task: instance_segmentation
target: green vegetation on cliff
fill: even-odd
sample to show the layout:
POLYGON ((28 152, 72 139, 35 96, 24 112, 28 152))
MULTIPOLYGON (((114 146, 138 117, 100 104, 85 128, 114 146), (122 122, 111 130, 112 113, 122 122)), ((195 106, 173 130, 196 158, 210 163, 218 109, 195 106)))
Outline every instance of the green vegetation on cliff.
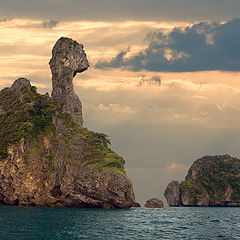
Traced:
POLYGON ((114 152, 108 147, 111 143, 107 135, 103 133, 98 133, 94 132, 82 127, 78 127, 73 121, 70 114, 66 113, 62 113, 58 116, 62 121, 63 126, 67 129, 74 129, 75 135, 65 138, 65 142, 68 144, 68 148, 74 150, 74 146, 72 143, 74 136, 79 135, 81 136, 81 145, 82 149, 81 153, 84 163, 85 167, 86 165, 94 167, 100 170, 107 170, 113 172, 119 173, 126 176, 125 172, 124 167, 125 162, 123 158, 114 152))
POLYGON ((35 87, 25 87, 20 93, 16 93, 8 88, 3 89, 0 93, 0 108, 1 112, 0 117, 0 158, 3 159, 8 156, 7 152, 8 146, 13 145, 18 143, 23 136, 28 141, 32 138, 36 138, 40 135, 46 135, 53 131, 54 131, 54 125, 52 121, 52 117, 55 113, 60 107, 56 104, 42 95, 37 93, 35 87))
MULTIPOLYGON (((10 88, 3 89, 0 93, 0 159, 4 159, 8 157, 8 146, 17 145, 22 138, 23 138, 27 141, 36 143, 36 141, 40 143, 40 136, 47 136, 51 134, 55 136, 56 128, 53 119, 57 118, 61 121, 63 129, 70 130, 75 133, 63 139, 71 152, 73 147, 72 140, 75 135, 81 136, 81 158, 85 166, 88 165, 96 168, 100 170, 107 170, 111 172, 119 173, 125 176, 124 166, 125 160, 109 148, 110 142, 109 138, 104 133, 96 133, 85 128, 77 126, 73 121, 71 115, 65 112, 62 112, 62 106, 53 101, 49 96, 45 96, 37 93, 35 87, 27 86, 17 93, 10 88)), ((70 154, 68 158, 72 158, 70 154)))
POLYGON ((224 197, 226 197, 226 192, 228 188, 231 193, 231 201, 240 200, 240 160, 229 155, 218 155, 216 156, 207 156, 195 161, 191 168, 190 168, 185 180, 182 184, 182 191, 188 191, 190 194, 191 202, 195 203, 201 200, 208 194, 209 196, 210 204, 218 201, 224 201, 224 197))

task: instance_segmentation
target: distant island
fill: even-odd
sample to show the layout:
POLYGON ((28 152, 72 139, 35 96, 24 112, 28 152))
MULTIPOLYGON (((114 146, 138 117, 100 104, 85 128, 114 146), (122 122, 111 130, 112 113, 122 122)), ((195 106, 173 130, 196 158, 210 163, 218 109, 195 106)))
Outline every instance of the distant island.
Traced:
POLYGON ((225 206, 240 207, 240 159, 234 158, 229 155, 218 155, 214 156, 206 156, 195 161, 190 168, 184 182, 179 183, 178 181, 173 181, 169 183, 164 193, 165 196, 170 207, 171 206, 225 206))
POLYGON ((52 73, 52 83, 53 89, 51 98, 48 94, 42 95, 38 93, 36 87, 32 86, 29 80, 24 78, 17 79, 10 88, 5 88, 0 91, 0 204, 35 206, 66 207, 126 208, 130 208, 135 201, 132 183, 126 175, 124 168, 125 160, 109 148, 110 140, 105 134, 93 132, 83 127, 82 110, 82 105, 78 97, 74 92, 73 79, 75 75, 88 69, 89 64, 82 45, 71 39, 62 37, 56 43, 52 51, 52 57, 50 61, 50 66, 52 73))

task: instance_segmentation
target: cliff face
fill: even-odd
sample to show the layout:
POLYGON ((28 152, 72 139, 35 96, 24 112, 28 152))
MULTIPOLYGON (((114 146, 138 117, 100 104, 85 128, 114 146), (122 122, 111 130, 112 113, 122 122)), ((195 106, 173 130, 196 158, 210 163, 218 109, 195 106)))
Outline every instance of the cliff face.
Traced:
POLYGON ((82 72, 88 68, 88 62, 82 45, 68 38, 60 38, 53 48, 53 54, 50 64, 53 76, 52 81, 53 88, 52 97, 47 94, 43 95, 37 93, 36 88, 31 85, 29 80, 23 78, 16 80, 10 88, 6 88, 0 91, 0 204, 22 205, 82 207, 125 208, 131 207, 135 199, 132 186, 124 170, 124 160, 109 148, 110 141, 105 134, 92 132, 82 126, 82 109, 80 100, 74 92, 72 81, 77 72, 82 72))
POLYGON ((168 184, 167 188, 164 193, 164 195, 166 198, 169 205, 170 206, 178 206, 182 205, 181 198, 181 191, 180 193, 181 186, 179 182, 177 181, 172 181, 172 182, 168 184))
POLYGON ((73 77, 78 73, 80 73, 88 69, 89 65, 86 55, 83 49, 83 45, 78 43, 72 39, 61 37, 56 43, 53 48, 52 53, 52 57, 49 63, 51 69, 52 75, 52 85, 53 89, 52 94, 53 99, 57 102, 62 104, 64 112, 70 113, 75 123, 81 126, 83 122, 82 115, 82 105, 77 95, 75 94, 73 84, 73 77))
POLYGON ((195 161, 189 170, 185 180, 181 183, 174 181, 169 184, 165 190, 164 194, 168 202, 169 206, 240 206, 240 160, 232 157, 228 155, 219 155, 215 156, 206 156, 195 161))

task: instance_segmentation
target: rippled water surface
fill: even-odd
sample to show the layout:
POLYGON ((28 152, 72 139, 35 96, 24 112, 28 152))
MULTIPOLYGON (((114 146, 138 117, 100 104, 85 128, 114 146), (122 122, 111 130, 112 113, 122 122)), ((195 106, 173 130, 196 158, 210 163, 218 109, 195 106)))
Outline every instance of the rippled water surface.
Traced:
POLYGON ((157 239, 227 239, 231 240, 236 239, 240 239, 240 208, 172 208, 168 207, 160 209, 135 208, 128 210, 112 210, 67 208, 69 209, 54 208, 20 207, 0 206, 0 239, 11 239, 15 240, 32 239, 45 240, 52 239, 62 240, 73 239, 105 239, 145 239, 143 240, 157 239))

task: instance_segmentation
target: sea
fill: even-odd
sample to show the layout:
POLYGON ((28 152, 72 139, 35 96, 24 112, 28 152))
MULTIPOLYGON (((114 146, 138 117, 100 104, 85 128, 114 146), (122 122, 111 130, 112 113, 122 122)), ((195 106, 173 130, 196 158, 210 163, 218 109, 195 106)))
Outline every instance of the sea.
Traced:
POLYGON ((7 240, 72 240, 79 239, 83 240, 88 239, 95 240, 138 239, 150 240, 153 239, 169 239, 173 240, 178 239, 227 239, 231 240, 236 239, 240 239, 240 208, 224 208, 218 207, 214 208, 176 207, 154 208, 110 209, 90 209, 68 208, 30 207, 7 206, 0 206, 0 239, 7 240))

